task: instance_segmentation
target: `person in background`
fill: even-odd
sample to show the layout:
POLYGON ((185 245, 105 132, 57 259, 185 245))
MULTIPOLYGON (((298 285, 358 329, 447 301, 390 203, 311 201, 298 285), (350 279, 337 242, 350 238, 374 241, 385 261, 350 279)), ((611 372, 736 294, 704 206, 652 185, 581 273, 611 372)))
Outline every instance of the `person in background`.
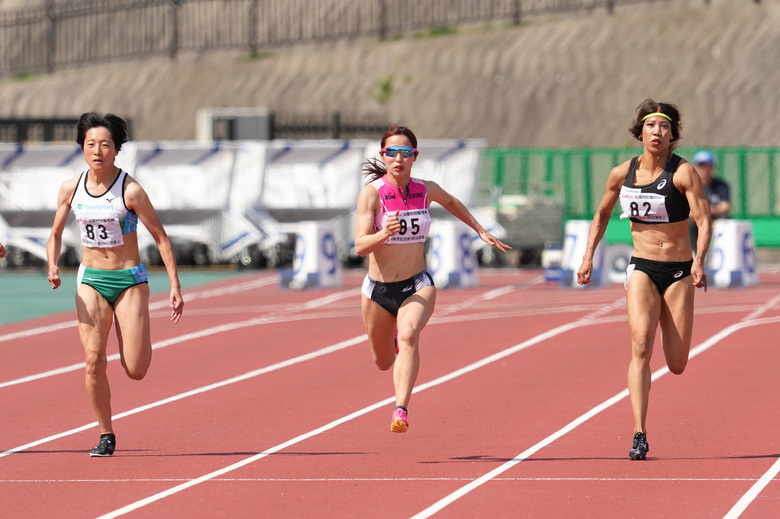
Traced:
POLYGON ((731 206, 730 201, 730 189, 728 184, 724 181, 715 177, 716 162, 714 156, 710 150, 700 150, 693 156, 693 163, 701 179, 704 193, 710 206, 710 212, 713 219, 724 218, 729 218, 731 206))
POLYGON ((114 454, 116 439, 112 425, 111 396, 107 374, 107 345, 110 329, 114 324, 122 365, 130 379, 142 380, 150 367, 152 352, 150 330, 148 274, 140 259, 136 226, 140 220, 155 240, 166 268, 171 286, 170 295, 171 321, 178 322, 182 314, 183 304, 173 247, 144 189, 129 175, 115 165, 114 161, 122 146, 129 139, 125 120, 113 114, 102 115, 92 112, 81 115, 78 125, 77 140, 89 169, 80 175, 65 181, 60 188, 52 230, 47 246, 48 280, 54 290, 61 285, 58 264, 61 252, 63 232, 69 212, 73 211, 80 230, 83 255, 77 278, 76 308, 79 334, 85 354, 87 392, 100 429, 100 443, 90 451, 90 456, 103 457, 114 454))
POLYGON ((0 258, 1 258, 5 257, 7 253, 2 244, 1 242, 0 245, 0 258))
MULTIPOLYGON (((704 193, 708 201, 712 219, 729 218, 731 206, 730 201, 730 189, 728 184, 724 181, 715 177, 716 161, 713 153, 709 150, 704 149, 695 153, 693 157, 692 162, 701 179, 704 193)), ((692 219, 689 224, 689 232, 694 255, 697 250, 698 228, 692 219)))
POLYGON ((424 250, 431 223, 428 209, 431 202, 436 202, 475 231, 483 241, 505 252, 510 248, 484 229, 462 202, 434 182, 411 177, 412 168, 418 156, 416 136, 407 126, 391 126, 384 134, 380 143, 381 160, 371 159, 364 163, 363 170, 367 180, 358 197, 355 231, 355 250, 361 256, 369 256, 369 268, 362 287, 362 314, 374 362, 380 370, 393 369, 396 402, 391 421, 391 431, 401 433, 409 429, 408 406, 420 366, 419 338, 422 331, 433 313, 436 295, 433 279, 426 269, 424 250))
POLYGON ((628 132, 644 145, 641 154, 613 168, 609 175, 605 191, 591 225, 586 252, 577 275, 579 284, 589 284, 593 270, 593 258, 597 245, 604 235, 615 205, 619 200, 622 210, 621 219, 629 218, 633 250, 625 281, 627 313, 631 339, 631 357, 627 377, 634 424, 633 443, 628 455, 631 460, 644 460, 649 450, 646 423, 652 375, 650 365, 657 328, 661 328, 663 352, 670 372, 681 375, 687 364, 692 340, 695 289, 708 287, 704 265, 711 238, 711 219, 699 176, 691 165, 673 152, 681 136, 681 115, 675 105, 647 99, 638 106, 628 132), (688 231, 689 216, 699 228, 699 255, 693 260, 688 231))

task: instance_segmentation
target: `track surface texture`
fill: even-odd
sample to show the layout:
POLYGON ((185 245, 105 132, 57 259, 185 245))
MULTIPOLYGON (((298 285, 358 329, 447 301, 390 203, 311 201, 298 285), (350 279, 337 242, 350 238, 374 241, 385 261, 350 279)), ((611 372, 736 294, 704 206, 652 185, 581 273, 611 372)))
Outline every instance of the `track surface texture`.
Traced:
POLYGON ((403 435, 389 432, 394 401, 391 372, 378 371, 372 362, 360 313, 361 271, 346 271, 342 288, 311 290, 281 289, 277 272, 246 273, 186 289, 185 315, 177 326, 170 323, 164 294, 152 295, 153 362, 146 380, 128 380, 118 360, 116 340, 109 342, 109 366, 117 450, 111 458, 89 458, 88 451, 98 440, 97 426, 83 387, 83 358, 72 310, 0 326, 0 515, 9 518, 47 517, 72 518, 121 517, 210 518, 217 517, 462 518, 485 517, 603 518, 716 517, 770 518, 780 516, 780 451, 776 397, 780 390, 780 270, 763 269, 758 288, 698 291, 691 360, 684 375, 668 374, 657 336, 648 424, 649 459, 630 462, 632 423, 626 385, 630 346, 623 287, 617 284, 597 289, 564 289, 544 280, 540 270, 481 270, 479 288, 440 289, 434 317, 421 335, 421 369, 409 409, 410 430, 403 435))

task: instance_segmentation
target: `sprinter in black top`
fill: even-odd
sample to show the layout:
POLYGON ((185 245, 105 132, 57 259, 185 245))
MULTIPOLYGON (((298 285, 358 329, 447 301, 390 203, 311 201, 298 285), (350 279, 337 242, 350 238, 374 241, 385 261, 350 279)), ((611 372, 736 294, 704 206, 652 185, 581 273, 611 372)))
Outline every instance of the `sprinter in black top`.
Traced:
POLYGON ((592 273, 594 252, 605 231, 615 205, 620 200, 623 213, 620 218, 629 218, 634 251, 625 282, 628 318, 631 333, 632 353, 628 371, 628 382, 634 425, 633 445, 628 455, 630 459, 645 460, 648 450, 646 420, 651 382, 650 363, 657 326, 661 326, 664 355, 671 373, 681 374, 686 367, 691 345, 695 288, 706 288, 707 284, 703 265, 708 251, 711 235, 710 213, 699 176, 691 165, 672 153, 680 138, 680 114, 676 106, 647 99, 637 107, 629 132, 644 145, 642 154, 612 169, 607 181, 606 190, 594 217, 583 262, 578 272, 578 283, 589 284, 592 273), (699 230, 697 258, 693 259, 688 233, 688 216, 695 221, 699 230))
POLYGON ((636 170, 639 157, 632 158, 629 164, 629 170, 620 192, 620 202, 623 213, 620 219, 629 218, 631 222, 640 223, 655 224, 688 221, 690 213, 690 206, 685 196, 674 185, 674 175, 681 163, 681 157, 673 154, 662 172, 652 183, 645 185, 638 185, 636 181, 636 170))

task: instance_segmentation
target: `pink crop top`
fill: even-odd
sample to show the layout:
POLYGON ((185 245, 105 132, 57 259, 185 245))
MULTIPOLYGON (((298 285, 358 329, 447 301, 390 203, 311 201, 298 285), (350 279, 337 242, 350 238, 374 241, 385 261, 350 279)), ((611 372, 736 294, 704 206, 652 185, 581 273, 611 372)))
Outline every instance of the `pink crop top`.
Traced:
POLYGON ((400 244, 424 242, 429 233, 432 220, 428 210, 429 203, 424 182, 417 179, 411 178, 408 188, 408 196, 404 197, 405 190, 392 184, 384 176, 370 183, 379 192, 381 209, 374 221, 374 234, 384 228, 388 217, 398 211, 398 217, 401 229, 397 234, 387 239, 384 244, 400 244))

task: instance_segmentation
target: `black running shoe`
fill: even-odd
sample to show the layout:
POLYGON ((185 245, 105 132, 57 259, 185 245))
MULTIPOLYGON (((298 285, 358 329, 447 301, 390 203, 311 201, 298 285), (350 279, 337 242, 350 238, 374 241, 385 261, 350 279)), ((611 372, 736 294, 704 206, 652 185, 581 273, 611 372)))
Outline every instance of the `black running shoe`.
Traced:
POLYGON ((99 444, 90 451, 90 456, 95 457, 104 457, 111 456, 114 452, 116 444, 115 435, 113 434, 103 434, 100 438, 99 444))
POLYGON ((632 449, 629 453, 629 458, 632 460, 643 460, 646 458, 646 454, 649 450, 649 446, 646 438, 646 434, 641 432, 637 432, 634 436, 632 449))

